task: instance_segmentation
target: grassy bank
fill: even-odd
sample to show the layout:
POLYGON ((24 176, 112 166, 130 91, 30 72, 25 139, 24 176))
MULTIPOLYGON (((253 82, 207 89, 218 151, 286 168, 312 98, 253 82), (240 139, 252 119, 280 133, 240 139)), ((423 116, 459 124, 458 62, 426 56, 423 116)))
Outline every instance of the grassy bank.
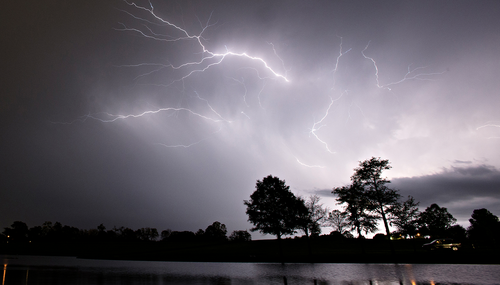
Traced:
POLYGON ((0 253, 5 254, 40 255, 56 255, 77 256, 83 258, 171 261, 239 262, 271 262, 356 263, 425 263, 476 264, 500 264, 500 251, 495 248, 474 249, 466 247, 458 251, 435 251, 429 252, 421 249, 421 245, 429 241, 419 240, 402 240, 389 242, 384 240, 358 240, 354 239, 336 240, 315 239, 309 241, 305 239, 295 239, 291 240, 261 240, 246 242, 154 242, 109 243, 105 242, 85 243, 47 243, 1 244, 0 253))

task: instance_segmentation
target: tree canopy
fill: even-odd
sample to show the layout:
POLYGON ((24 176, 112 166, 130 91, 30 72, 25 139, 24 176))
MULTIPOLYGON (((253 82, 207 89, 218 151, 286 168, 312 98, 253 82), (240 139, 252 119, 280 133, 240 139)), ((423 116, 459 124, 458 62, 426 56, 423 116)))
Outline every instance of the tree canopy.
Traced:
POLYGON ((333 193, 337 195, 337 200, 339 204, 345 204, 345 212, 347 215, 347 222, 350 229, 356 231, 359 238, 363 237, 363 232, 366 234, 375 232, 377 228, 376 223, 377 217, 371 214, 373 210, 373 204, 368 199, 364 193, 364 189, 354 182, 353 184, 346 186, 334 188, 333 193))
POLYGON ((452 214, 447 211, 447 208, 438 206, 437 204, 432 204, 423 211, 419 216, 419 221, 420 227, 424 234, 430 235, 434 237, 444 237, 446 230, 450 228, 457 221, 452 214))
POLYGON ((418 221, 420 213, 418 208, 419 202, 415 202, 414 198, 409 195, 407 200, 399 203, 395 203, 390 209, 391 217, 391 224, 395 226, 400 234, 406 237, 415 235, 417 231, 418 225, 418 221))
POLYGON ((355 168, 354 173, 351 177, 352 184, 348 186, 334 188, 332 192, 337 195, 337 201, 341 204, 348 204, 346 209, 350 214, 351 223, 357 230, 359 236, 361 233, 361 227, 366 232, 372 232, 377 229, 375 220, 377 217, 382 218, 387 235, 390 235, 390 231, 387 216, 388 211, 398 200, 400 196, 397 191, 386 186, 390 181, 382 177, 382 171, 392 169, 388 161, 374 157, 359 163, 359 167, 355 168))
POLYGON ((251 236, 249 232, 245 230, 234 230, 229 237, 230 242, 231 241, 242 242, 247 241, 251 241, 251 236))
POLYGON ((203 236, 206 240, 217 241, 223 241, 227 239, 227 230, 226 225, 221 223, 217 221, 216 220, 213 224, 208 226, 204 232, 203 236))
POLYGON ((347 231, 350 229, 349 226, 348 214, 347 212, 343 212, 337 209, 335 209, 330 212, 327 219, 327 225, 333 228, 333 231, 340 233, 342 235, 347 231))
POLYGON ((472 214, 469 220, 470 226, 467 230, 467 234, 470 239, 479 242, 487 241, 491 241, 499 238, 500 232, 500 223, 499 218, 483 207, 482 209, 475 209, 472 214))
POLYGON ((385 170, 389 170, 392 168, 390 165, 388 160, 383 160, 379 158, 373 157, 371 159, 360 162, 359 167, 355 169, 355 173, 351 178, 352 181, 358 183, 364 190, 366 196, 373 205, 375 212, 379 214, 383 221, 387 235, 390 236, 390 231, 386 215, 389 208, 397 202, 400 196, 396 190, 390 189, 385 185, 391 182, 382 176, 382 172, 385 170))
POLYGON ((312 236, 318 236, 321 232, 321 226, 323 226, 327 217, 328 210, 322 206, 324 205, 319 203, 320 199, 319 195, 312 195, 307 198, 307 200, 303 201, 307 209, 306 216, 302 217, 301 225, 300 226, 302 230, 303 230, 307 237, 312 236))
POLYGON ((250 200, 245 200, 244 203, 247 207, 246 213, 249 221, 255 226, 250 231, 259 231, 262 233, 275 235, 279 240, 284 235, 294 234, 301 225, 302 217, 307 216, 307 209, 303 200, 297 198, 289 189, 284 180, 269 175, 262 180, 257 180, 256 189, 250 197, 250 200))
POLYGON ((19 221, 14 221, 10 228, 8 227, 4 229, 3 234, 13 241, 24 241, 28 240, 28 236, 29 230, 27 224, 23 222, 19 221))

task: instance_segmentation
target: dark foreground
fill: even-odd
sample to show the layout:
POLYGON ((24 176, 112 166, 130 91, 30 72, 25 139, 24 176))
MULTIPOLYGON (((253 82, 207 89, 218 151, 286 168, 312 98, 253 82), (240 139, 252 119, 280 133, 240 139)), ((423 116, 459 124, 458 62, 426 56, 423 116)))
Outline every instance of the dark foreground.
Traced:
POLYGON ((275 262, 298 263, 436 263, 459 264, 500 264, 500 251, 498 247, 472 249, 469 245, 458 251, 425 251, 421 249, 421 245, 429 240, 400 240, 396 241, 376 240, 358 240, 354 239, 336 240, 317 239, 309 241, 305 239, 295 239, 293 240, 262 240, 246 242, 114 242, 76 243, 65 242, 53 243, 13 243, 0 245, 0 254, 77 256, 81 258, 131 260, 178 261, 229 262, 275 262))

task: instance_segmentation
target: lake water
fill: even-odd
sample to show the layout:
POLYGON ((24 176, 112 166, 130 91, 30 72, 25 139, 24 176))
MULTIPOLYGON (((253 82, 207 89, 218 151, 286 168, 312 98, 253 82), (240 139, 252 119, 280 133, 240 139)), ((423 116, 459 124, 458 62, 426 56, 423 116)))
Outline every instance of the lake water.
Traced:
POLYGON ((2 285, 39 284, 128 284, 132 285, 161 284, 285 284, 401 284, 500 284, 500 265, 454 265, 432 264, 288 264, 258 263, 223 263, 177 262, 121 261, 79 259, 72 257, 18 256, 5 256, 0 255, 3 265, 2 285))

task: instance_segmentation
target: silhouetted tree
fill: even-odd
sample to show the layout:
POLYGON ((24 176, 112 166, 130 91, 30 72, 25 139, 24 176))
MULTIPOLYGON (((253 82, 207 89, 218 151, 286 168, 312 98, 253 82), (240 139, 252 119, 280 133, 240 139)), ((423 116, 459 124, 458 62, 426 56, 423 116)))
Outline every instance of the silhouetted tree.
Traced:
POLYGON ((50 234, 53 229, 52 228, 53 226, 51 221, 46 221, 42 224, 41 228, 42 228, 40 235, 40 239, 42 240, 46 240, 50 234))
POLYGON ((227 229, 225 225, 217 221, 211 225, 206 228, 203 235, 206 240, 215 241, 222 241, 227 240, 227 229))
POLYGON ((106 234, 107 238, 110 240, 115 241, 120 239, 119 232, 115 225, 112 229, 107 231, 106 234))
POLYGON ((391 169, 391 167, 388 160, 383 160, 379 158, 372 157, 371 159, 360 162, 359 167, 355 168, 355 172, 351 179, 351 181, 364 189, 364 193, 373 206, 372 209, 382 218, 387 236, 390 236, 390 231, 387 216, 387 212, 391 206, 397 203, 400 196, 396 190, 390 189, 385 185, 391 182, 381 176, 383 171, 391 169))
POLYGON ((99 232, 100 233, 104 233, 106 229, 106 228, 102 223, 98 226, 97 227, 97 228, 99 232))
POLYGON ((156 228, 151 228, 151 230, 149 236, 149 240, 152 241, 156 241, 159 235, 158 232, 156 228))
POLYGON ((205 231, 203 229, 199 229, 195 232, 195 236, 197 240, 203 240, 207 239, 205 237, 205 231))
POLYGON ((64 227, 61 222, 56 221, 50 228, 47 235, 47 240, 55 242, 64 241, 66 236, 64 227))
POLYGON ((60 232, 60 239, 63 241, 78 241, 80 238, 80 231, 78 228, 66 225, 63 225, 60 232))
POLYGON ((39 242, 43 240, 43 235, 42 237, 43 229, 41 226, 35 226, 30 228, 29 227, 28 237, 29 241, 35 242, 39 242))
MULTIPOLYGON (((321 232, 321 227, 324 223, 327 217, 328 210, 325 208, 323 208, 323 204, 319 204, 320 198, 318 195, 310 195, 306 201, 303 201, 308 211, 303 213, 306 215, 302 218, 302 222, 300 226, 303 231, 307 237, 312 236, 318 236, 321 232)), ((299 197, 299 199, 303 199, 299 197)))
POLYGON ((337 232, 341 234, 343 236, 344 232, 348 231, 349 227, 348 213, 337 209, 330 212, 327 219, 327 225, 333 228, 333 232, 337 232))
POLYGON ((347 221, 351 231, 356 231, 358 235, 358 238, 364 238, 362 232, 368 233, 375 232, 377 228, 376 225, 377 216, 370 214, 374 210, 374 206, 365 194, 364 188, 356 182, 352 184, 347 186, 333 188, 332 194, 338 195, 336 199, 339 204, 345 204, 345 209, 344 214, 347 218, 347 221))
POLYGON ((161 239, 162 241, 166 241, 170 236, 172 232, 172 230, 168 229, 164 230, 161 233, 161 239))
POLYGON ((98 227, 97 225, 98 235, 98 239, 102 241, 106 240, 107 238, 106 227, 101 223, 98 227))
POLYGON ((451 227, 456 221, 452 214, 448 212, 446 208, 440 207, 436 204, 433 204, 428 207, 424 211, 420 213, 418 222, 420 226, 420 230, 426 235, 429 235, 435 238, 445 237, 445 233, 447 229, 451 227))
POLYGON ((452 238, 453 239, 457 241, 465 241, 467 237, 467 232, 465 228, 462 226, 457 224, 448 228, 445 232, 446 237, 452 238))
POLYGON ((134 241, 138 240, 138 238, 135 231, 127 227, 128 228, 123 228, 123 226, 120 230, 120 238, 125 241, 134 241))
POLYGON ((247 207, 246 213, 249 221, 255 226, 250 231, 259 231, 265 234, 271 234, 276 236, 279 241, 283 235, 289 235, 295 233, 300 225, 300 219, 306 215, 307 211, 304 202, 296 197, 289 189, 284 180, 269 175, 261 181, 257 179, 256 189, 250 197, 250 200, 245 200, 244 203, 247 207))
POLYGON ((388 236, 382 233, 378 233, 376 234, 371 238, 374 240, 387 240, 388 238, 388 236))
POLYGON ((493 242, 500 238, 500 223, 499 218, 483 207, 482 209, 475 209, 472 214, 470 220, 469 218, 470 225, 467 230, 467 235, 472 241, 476 243, 493 242))
POLYGON ((229 240, 235 242, 251 241, 251 234, 246 230, 235 230, 237 231, 233 231, 229 237, 229 240))
POLYGON ((8 227, 4 228, 3 234, 6 236, 8 241, 19 242, 24 242, 28 241, 28 237, 29 231, 27 224, 21 221, 14 221, 10 228, 8 227))
POLYGON ((409 195, 407 200, 403 202, 396 203, 391 207, 389 211, 391 215, 391 224, 397 228, 398 233, 404 236, 404 237, 413 236, 417 233, 418 223, 420 213, 418 208, 419 202, 415 202, 414 198, 409 195))
POLYGON ((329 239, 336 240, 346 239, 347 237, 345 235, 338 231, 331 231, 328 236, 329 239))
POLYGON ((193 241, 196 239, 195 233, 191 231, 172 231, 171 235, 170 235, 168 240, 171 241, 182 241, 186 242, 193 241))
POLYGON ((155 241, 158 237, 159 235, 157 229, 155 228, 145 227, 147 228, 141 228, 137 230, 136 231, 136 235, 140 240, 145 241, 155 241))
POLYGON ((112 230, 107 232, 107 235, 112 239, 123 241, 138 241, 138 239, 135 231, 129 228, 126 228, 122 226, 118 228, 115 225, 112 230))

